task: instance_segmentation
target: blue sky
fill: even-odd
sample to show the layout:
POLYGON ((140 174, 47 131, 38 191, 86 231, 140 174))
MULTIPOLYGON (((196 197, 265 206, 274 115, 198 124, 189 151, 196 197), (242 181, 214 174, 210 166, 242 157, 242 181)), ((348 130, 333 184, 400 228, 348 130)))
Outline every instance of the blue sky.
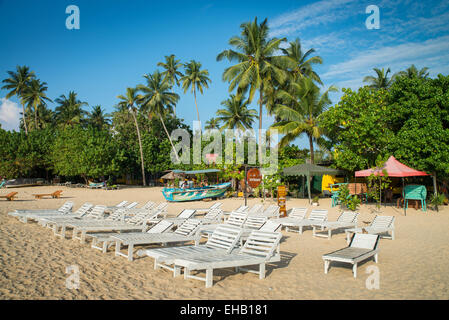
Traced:
MULTIPOLYGON (((155 1, 92 0, 88 1, 34 1, 0 0, 0 79, 6 78, 8 70, 14 70, 16 65, 28 65, 41 80, 48 83, 48 96, 53 99, 72 90, 78 93, 78 97, 92 106, 100 105, 110 113, 117 102, 117 95, 124 93, 127 88, 144 82, 143 75, 155 71, 165 55, 174 54, 184 63, 194 58, 210 71, 211 87, 198 97, 198 105, 203 123, 214 115, 221 102, 229 96, 228 85, 222 81, 222 73, 229 63, 216 61, 217 54, 228 47, 229 38, 240 33, 240 23, 252 20, 257 16, 261 20, 268 17, 271 36, 293 40, 298 37, 305 49, 314 48, 325 62, 316 68, 326 87, 333 84, 340 88, 345 87, 357 88, 362 85, 363 77, 373 73, 372 68, 391 68, 393 73, 415 64, 418 68, 429 67, 431 76, 449 73, 449 1, 362 1, 340 0, 306 1, 208 1, 204 0, 163 2, 155 1), (68 16, 65 12, 67 5, 77 5, 80 10, 80 30, 68 30, 64 24, 68 16), (380 8, 380 29, 368 30, 364 24, 369 14, 365 13, 366 6, 375 4, 380 8)), ((17 129, 20 109, 16 97, 5 100, 6 90, 0 90, 0 122, 5 129, 17 129)), ((181 97, 177 107, 178 116, 191 125, 196 118, 193 95, 177 90, 181 97)), ((331 95, 334 104, 338 102, 341 92, 331 95)), ((264 128, 273 121, 264 115, 264 128)), ((307 147, 306 140, 299 139, 299 146, 307 147)))

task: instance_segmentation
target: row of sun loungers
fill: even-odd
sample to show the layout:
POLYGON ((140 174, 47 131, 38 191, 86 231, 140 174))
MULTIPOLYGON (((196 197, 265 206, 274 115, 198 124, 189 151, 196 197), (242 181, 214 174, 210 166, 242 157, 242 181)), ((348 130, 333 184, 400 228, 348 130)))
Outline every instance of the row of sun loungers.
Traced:
POLYGON ((224 212, 221 208, 222 203, 215 203, 208 208, 196 209, 185 209, 173 218, 166 218, 168 204, 164 202, 157 205, 149 200, 143 207, 137 208, 138 202, 129 203, 125 201, 111 207, 86 203, 72 213, 73 202, 68 201, 57 210, 17 210, 8 214, 18 217, 23 222, 33 220, 53 230, 55 236, 66 237, 67 230, 72 229, 72 239, 79 240, 83 243, 88 239, 92 240, 91 247, 106 253, 111 246, 115 245, 115 256, 122 256, 133 262, 134 246, 140 246, 176 244, 175 246, 137 250, 137 255, 154 258, 154 268, 164 268, 173 271, 174 276, 180 275, 183 269, 185 279, 195 279, 205 281, 207 288, 212 286, 214 269, 234 267, 236 271, 243 270, 257 273, 261 279, 265 277, 265 264, 280 260, 281 227, 285 227, 287 231, 297 231, 302 234, 305 227, 310 227, 313 231, 313 235, 330 238, 335 230, 343 230, 347 233, 348 247, 323 255, 326 274, 332 261, 352 263, 355 278, 358 262, 373 257, 377 263, 379 233, 391 233, 390 238, 394 239, 394 217, 376 216, 370 226, 363 228, 357 228, 357 212, 343 212, 336 221, 327 221, 327 210, 312 210, 306 219, 307 208, 293 208, 287 217, 279 219, 279 206, 272 205, 265 208, 258 204, 252 207, 242 206, 231 212, 224 212), (205 277, 191 274, 199 271, 206 271, 205 277), (244 267, 258 265, 258 270, 242 269, 244 267), (200 244, 201 237, 207 237, 206 244, 200 244), (122 252, 122 247, 127 247, 127 253, 122 252), (201 219, 197 214, 205 214, 201 219))

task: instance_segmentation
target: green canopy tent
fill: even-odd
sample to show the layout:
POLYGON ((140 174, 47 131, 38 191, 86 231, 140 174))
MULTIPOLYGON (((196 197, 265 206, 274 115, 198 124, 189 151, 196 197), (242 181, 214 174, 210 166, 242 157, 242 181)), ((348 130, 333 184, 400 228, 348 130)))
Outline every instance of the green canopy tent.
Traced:
POLYGON ((321 166, 313 164, 309 164, 301 164, 286 168, 283 169, 283 174, 286 176, 300 176, 307 177, 308 194, 309 202, 311 202, 311 196, 310 177, 314 176, 331 175, 344 174, 344 171, 336 169, 321 166))

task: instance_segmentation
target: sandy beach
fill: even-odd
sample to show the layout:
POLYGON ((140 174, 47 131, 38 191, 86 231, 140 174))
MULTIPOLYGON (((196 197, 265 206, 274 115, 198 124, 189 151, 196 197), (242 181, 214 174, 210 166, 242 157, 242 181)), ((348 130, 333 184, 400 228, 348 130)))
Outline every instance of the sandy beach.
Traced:
MULTIPOLYGON (((322 255, 346 246, 345 233, 334 234, 331 240, 312 237, 312 231, 308 229, 301 235, 297 233, 282 231, 284 236, 281 246, 282 261, 268 265, 266 278, 260 281, 257 275, 249 273, 237 273, 222 269, 214 272, 214 286, 206 290, 203 282, 195 280, 184 280, 182 276, 175 278, 166 269, 153 270, 153 260, 147 257, 137 258, 131 263, 122 257, 115 257, 112 249, 105 254, 77 241, 54 237, 50 229, 41 227, 34 222, 26 224, 6 214, 15 209, 57 208, 67 200, 75 201, 74 211, 86 201, 96 204, 114 205, 123 200, 138 201, 141 206, 148 200, 164 201, 160 188, 126 188, 119 190, 98 190, 50 186, 2 189, 1 194, 12 191, 19 192, 17 201, 0 200, 0 299, 237 299, 445 299, 449 299, 449 206, 438 212, 431 210, 424 212, 410 208, 404 217, 403 211, 392 206, 382 207, 381 214, 396 216, 396 240, 382 239, 379 246, 380 250, 378 265, 371 260, 359 265, 357 279, 352 278, 351 266, 338 265, 331 268, 329 274, 324 274, 322 255), (80 271, 79 289, 67 289, 66 284, 66 267, 77 265, 80 271), (380 269, 380 288, 369 290, 366 285, 368 275, 366 268, 375 265, 380 269), (58 189, 63 189, 62 198, 35 200, 32 194, 53 192, 58 189)), ((199 202, 169 203, 168 216, 173 216, 188 207, 209 207, 211 202, 199 202)), ((359 225, 374 218, 373 204, 360 207, 359 225)), ((320 200, 320 208, 329 209, 329 221, 335 220, 340 212, 340 206, 332 208, 329 198, 320 200)), ((233 210, 243 203, 244 199, 227 199, 222 201, 224 210, 233 210)), ((304 199, 288 199, 287 208, 308 206, 308 201, 304 199)), ((260 203, 260 199, 249 198, 249 205, 260 203)), ((265 204, 272 204, 271 198, 265 204)))

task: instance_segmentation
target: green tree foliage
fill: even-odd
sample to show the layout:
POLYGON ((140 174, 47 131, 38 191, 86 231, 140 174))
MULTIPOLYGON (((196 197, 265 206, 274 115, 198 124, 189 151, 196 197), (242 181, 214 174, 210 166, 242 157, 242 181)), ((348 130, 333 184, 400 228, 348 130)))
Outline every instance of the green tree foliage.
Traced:
POLYGON ((92 178, 96 179, 105 176, 117 174, 120 172, 121 164, 124 158, 124 152, 118 148, 118 146, 107 131, 100 131, 91 127, 84 129, 78 126, 73 127, 69 127, 58 132, 54 144, 54 148, 51 156, 53 160, 55 173, 65 176, 80 176, 84 178, 87 184, 87 178, 92 178))
POLYGON ((390 152, 388 146, 395 134, 389 128, 389 119, 386 117, 387 109, 391 107, 387 105, 388 92, 384 90, 373 91, 366 87, 364 87, 355 92, 350 89, 343 89, 344 94, 339 103, 329 109, 320 116, 319 121, 334 146, 334 157, 336 167, 352 171, 364 169, 374 166, 376 160, 379 155, 384 156, 390 152))
POLYGON ((416 169, 443 176, 449 174, 449 76, 439 75, 435 80, 422 77, 398 77, 388 91, 382 89, 374 91, 366 87, 360 89, 356 92, 349 89, 344 89, 344 95, 339 103, 324 113, 320 119, 321 125, 326 128, 329 137, 334 146, 335 156, 335 163, 337 167, 353 171, 375 166, 378 158, 384 159, 391 155, 395 156, 398 160, 416 169))
POLYGON ((24 132, 20 132, 0 130, 0 175, 10 179, 14 178, 44 175, 52 168, 52 163, 50 154, 53 147, 54 135, 54 131, 50 128, 41 130, 29 132, 28 137, 24 132))
POLYGON ((388 149, 399 160, 418 170, 422 170, 431 173, 435 173, 439 176, 446 176, 449 172, 449 120, 448 116, 449 110, 449 77, 440 75, 435 79, 428 79, 415 77, 411 78, 403 77, 396 81, 390 90, 391 98, 391 107, 387 115, 391 120, 390 125, 396 136, 390 142, 388 149))

